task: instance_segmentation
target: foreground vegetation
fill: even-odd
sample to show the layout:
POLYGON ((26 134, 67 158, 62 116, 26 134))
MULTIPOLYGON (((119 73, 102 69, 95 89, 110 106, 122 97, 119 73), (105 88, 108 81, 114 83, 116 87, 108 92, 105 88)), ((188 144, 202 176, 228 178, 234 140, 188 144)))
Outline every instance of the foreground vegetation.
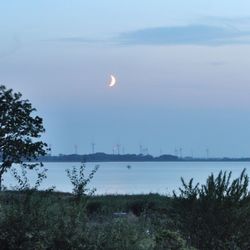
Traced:
MULTIPOLYGON (((38 191, 34 188, 26 187, 19 177, 20 190, 16 186, 16 191, 4 191, 0 193, 0 249, 7 249, 127 249, 131 250, 136 249, 250 249, 250 198, 248 192, 248 177, 244 170, 239 178, 231 181, 231 173, 220 173, 217 177, 209 176, 205 185, 193 185, 193 181, 186 183, 182 179, 182 187, 177 194, 169 197, 156 194, 142 195, 108 195, 100 196, 86 195, 86 186, 93 175, 88 178, 78 178, 76 168, 67 172, 73 183, 73 194, 53 192, 53 189, 45 191, 38 191)), ((83 175, 83 167, 79 173, 83 175)))

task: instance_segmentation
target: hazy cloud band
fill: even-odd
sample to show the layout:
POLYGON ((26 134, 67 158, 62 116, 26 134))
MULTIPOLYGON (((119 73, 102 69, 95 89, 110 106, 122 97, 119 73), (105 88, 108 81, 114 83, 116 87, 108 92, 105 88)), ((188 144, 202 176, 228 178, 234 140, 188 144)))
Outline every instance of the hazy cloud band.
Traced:
POLYGON ((124 33, 120 35, 117 39, 118 42, 123 44, 134 45, 138 44, 141 45, 212 45, 235 44, 250 43, 250 31, 242 31, 232 28, 214 26, 204 25, 190 25, 186 26, 159 27, 143 29, 135 31, 124 33))

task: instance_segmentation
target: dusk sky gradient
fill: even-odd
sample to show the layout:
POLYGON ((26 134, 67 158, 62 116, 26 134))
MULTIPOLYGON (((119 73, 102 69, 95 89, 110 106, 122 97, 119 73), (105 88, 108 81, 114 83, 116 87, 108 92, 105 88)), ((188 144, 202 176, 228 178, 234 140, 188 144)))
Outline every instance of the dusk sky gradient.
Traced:
POLYGON ((0 2, 0 83, 21 92, 38 110, 38 114, 44 118, 46 133, 43 138, 52 146, 52 154, 67 153, 74 153, 74 145, 78 145, 78 153, 91 153, 91 142, 96 142, 96 150, 111 153, 115 144, 121 144, 126 153, 139 153, 139 144, 149 148, 149 153, 156 155, 161 153, 172 154, 181 147, 184 155, 206 156, 206 148, 213 157, 230 156, 235 157, 250 156, 250 2, 241 0, 236 1, 228 0, 193 0, 121 1, 109 0, 103 1, 29 0, 23 1, 11 0, 0 2), (108 88, 109 74, 115 74, 118 82, 114 88, 108 88))

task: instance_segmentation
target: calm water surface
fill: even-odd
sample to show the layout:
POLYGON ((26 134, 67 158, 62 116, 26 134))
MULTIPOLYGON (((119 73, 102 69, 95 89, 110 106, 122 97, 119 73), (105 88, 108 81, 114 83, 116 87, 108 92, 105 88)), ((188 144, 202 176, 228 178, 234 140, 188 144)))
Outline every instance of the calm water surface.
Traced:
MULTIPOLYGON (((195 182, 204 183, 208 175, 212 173, 218 174, 220 170, 233 172, 233 177, 238 177, 242 170, 245 168, 250 176, 250 162, 128 162, 102 162, 100 163, 86 163, 86 175, 93 169, 95 165, 100 165, 99 169, 92 180, 90 186, 97 189, 96 194, 144 194, 152 192, 154 193, 171 194, 173 190, 177 190, 181 183, 180 178, 182 177, 187 181, 193 177, 195 182), (130 170, 126 167, 130 165, 130 170)), ((69 192, 72 191, 72 186, 66 174, 65 170, 70 168, 73 166, 79 167, 81 163, 45 163, 45 166, 48 170, 48 177, 42 184, 41 188, 47 188, 52 186, 56 186, 56 190, 69 192)), ((4 184, 7 186, 14 186, 16 182, 9 172, 4 176, 4 184)), ((29 178, 34 182, 35 178, 34 174, 30 173, 29 178)))

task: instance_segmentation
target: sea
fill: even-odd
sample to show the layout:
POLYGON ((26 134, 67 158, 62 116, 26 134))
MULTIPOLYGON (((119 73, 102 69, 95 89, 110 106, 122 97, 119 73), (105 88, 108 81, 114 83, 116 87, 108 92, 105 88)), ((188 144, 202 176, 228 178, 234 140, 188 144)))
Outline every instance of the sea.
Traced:
MULTIPOLYGON (((216 176, 221 171, 232 171, 232 178, 239 177, 241 172, 245 168, 247 174, 250 174, 250 162, 100 162, 98 163, 85 163, 85 174, 86 179, 97 164, 99 166, 98 170, 89 184, 89 190, 96 188, 95 195, 112 194, 140 194, 157 193, 165 195, 171 195, 174 190, 177 192, 182 185, 181 182, 181 176, 187 183, 192 177, 195 183, 205 184, 208 176, 212 173, 216 176)), ((82 163, 63 162, 58 163, 44 163, 44 167, 48 169, 47 174, 47 178, 43 180, 39 189, 46 189, 54 187, 56 191, 68 192, 72 192, 73 187, 67 175, 66 170, 74 167, 79 168, 82 163)), ((10 170, 4 176, 3 184, 8 188, 14 188, 18 184, 10 170)), ((32 187, 37 179, 37 174, 33 171, 28 170, 27 174, 27 178, 30 185, 32 187)), ((20 167, 16 165, 15 167, 20 174, 20 167)))

